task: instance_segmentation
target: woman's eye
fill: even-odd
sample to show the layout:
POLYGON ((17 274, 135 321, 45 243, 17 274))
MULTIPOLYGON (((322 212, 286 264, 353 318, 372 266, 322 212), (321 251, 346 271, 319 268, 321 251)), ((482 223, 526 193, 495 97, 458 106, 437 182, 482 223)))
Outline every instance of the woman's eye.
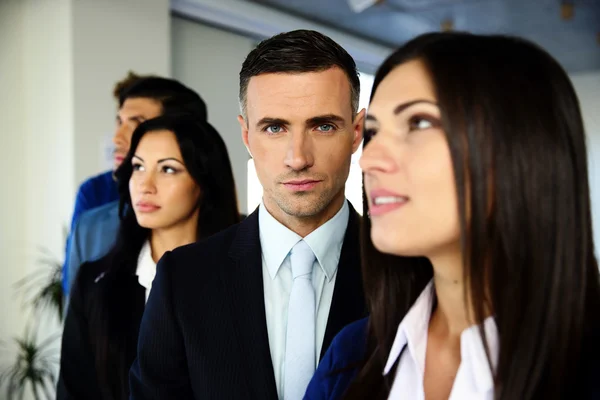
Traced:
POLYGON ((283 130, 281 126, 277 125, 269 125, 271 126, 266 127, 265 131, 272 134, 277 134, 282 132, 283 130))
POLYGON ((164 166, 166 167, 163 167, 163 172, 167 173, 168 174, 173 174, 177 172, 178 171, 174 168, 168 166, 164 166))
POLYGON ((363 135, 364 140, 367 141, 369 140, 376 135, 377 132, 376 129, 372 128, 365 128, 363 135))
POLYGON ((333 125, 329 124, 322 124, 317 127, 318 130, 322 132, 331 132, 335 130, 335 128, 333 125))
POLYGON ((132 167, 133 167, 133 171, 141 171, 143 170, 143 166, 140 164, 133 164, 132 167))
POLYGON ((409 121, 409 129, 410 131, 417 130, 421 130, 428 129, 434 127, 435 124, 430 119, 420 116, 413 116, 409 121))

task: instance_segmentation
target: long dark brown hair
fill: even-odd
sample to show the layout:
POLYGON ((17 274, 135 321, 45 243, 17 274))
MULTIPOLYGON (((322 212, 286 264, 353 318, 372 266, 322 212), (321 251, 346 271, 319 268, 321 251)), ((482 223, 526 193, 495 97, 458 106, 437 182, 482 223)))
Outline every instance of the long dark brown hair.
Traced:
MULTIPOLYGON (((503 36, 482 36, 463 33, 431 33, 413 39, 390 56, 379 69, 374 80, 373 94, 386 76, 399 65, 412 60, 422 61, 435 87, 444 130, 450 148, 458 200, 462 250, 464 257, 465 305, 468 291, 473 304, 475 322, 482 324, 486 310, 492 310, 499 332, 500 353, 495 374, 495 399, 555 399, 578 393, 589 364, 585 353, 597 349, 593 335, 598 333, 598 313, 600 309, 600 278, 593 243, 585 136, 578 100, 567 74, 547 52, 525 40, 503 36)), ((432 266, 426 258, 398 257, 377 252, 370 238, 371 221, 365 219, 362 234, 363 271, 365 291, 370 312, 366 357, 355 379, 345 394, 346 399, 384 399, 388 396, 393 377, 381 375, 399 324, 433 275, 432 266)))
POLYGON ((120 224, 116 243, 107 256, 109 267, 102 278, 108 282, 103 285, 95 306, 89 318, 95 321, 96 330, 90 333, 90 340, 94 349, 98 380, 105 398, 124 400, 129 398, 128 371, 135 357, 139 321, 135 317, 136 293, 131 290, 130 279, 135 279, 138 257, 143 245, 149 238, 150 230, 139 226, 132 206, 129 188, 129 181, 133 171, 131 160, 141 140, 146 133, 165 129, 174 133, 187 170, 202 191, 198 203, 199 212, 197 228, 197 240, 206 238, 240 221, 233 173, 225 143, 216 130, 207 122, 190 115, 165 115, 144 122, 134 131, 129 152, 117 172, 120 200, 120 224))

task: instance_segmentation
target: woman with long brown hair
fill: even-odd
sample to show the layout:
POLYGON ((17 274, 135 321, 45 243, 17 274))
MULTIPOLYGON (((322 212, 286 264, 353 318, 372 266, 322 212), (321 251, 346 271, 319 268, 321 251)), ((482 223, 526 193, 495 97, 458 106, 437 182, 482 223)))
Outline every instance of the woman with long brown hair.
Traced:
POLYGON ((460 33, 433 33, 413 39, 389 57, 377 72, 365 127, 365 146, 360 164, 364 172, 365 214, 363 237, 363 273, 370 318, 352 324, 339 334, 321 363, 307 391, 307 399, 527 399, 600 398, 599 337, 600 279, 593 241, 584 128, 576 94, 565 71, 548 53, 526 40, 501 36, 483 36, 460 33))

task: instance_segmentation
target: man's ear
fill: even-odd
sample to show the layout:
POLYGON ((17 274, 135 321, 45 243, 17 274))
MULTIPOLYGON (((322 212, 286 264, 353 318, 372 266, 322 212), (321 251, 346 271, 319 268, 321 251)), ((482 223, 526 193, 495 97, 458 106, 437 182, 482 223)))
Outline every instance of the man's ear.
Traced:
POLYGON ((248 129, 248 125, 245 118, 241 115, 237 115, 239 116, 237 118, 240 125, 241 129, 242 140, 250 156, 251 158, 252 156, 249 146, 248 129))
POLYGON ((363 108, 360 112, 356 114, 353 123, 353 138, 352 151, 353 153, 357 151, 359 147, 362 142, 363 138, 364 120, 365 120, 366 110, 363 108))

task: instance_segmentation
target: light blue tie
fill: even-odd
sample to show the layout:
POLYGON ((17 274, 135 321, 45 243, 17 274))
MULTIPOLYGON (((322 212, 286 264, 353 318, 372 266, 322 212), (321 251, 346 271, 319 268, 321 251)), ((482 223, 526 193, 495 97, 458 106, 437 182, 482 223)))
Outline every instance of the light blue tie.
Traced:
POLYGON ((315 292, 312 283, 312 272, 315 256, 313 252, 306 242, 301 240, 292 248, 290 257, 293 281, 289 302, 286 341, 284 372, 284 400, 301 400, 314 373, 316 365, 315 358, 315 324, 316 317, 315 292))

